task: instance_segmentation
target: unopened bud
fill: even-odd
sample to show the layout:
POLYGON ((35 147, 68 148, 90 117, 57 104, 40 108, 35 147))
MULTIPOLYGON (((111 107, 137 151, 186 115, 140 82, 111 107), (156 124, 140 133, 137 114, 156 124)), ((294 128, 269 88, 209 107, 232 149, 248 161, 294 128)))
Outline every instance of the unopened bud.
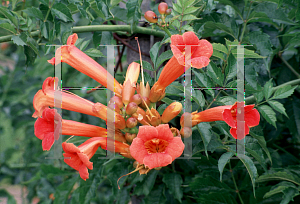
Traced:
POLYGON ((158 82, 156 82, 151 89, 149 98, 151 102, 156 102, 162 99, 165 95, 165 87, 160 86, 156 83, 158 82))
POLYGON ((126 110, 126 114, 131 115, 137 111, 138 107, 136 103, 132 102, 131 102, 127 105, 126 110))
POLYGON ((126 125, 128 128, 132 128, 136 126, 137 124, 137 119, 133 117, 131 117, 127 119, 126 124, 126 125))
POLYGON ((162 115, 162 123, 168 123, 170 121, 180 113, 182 109, 182 104, 178 102, 174 102, 170 104, 165 110, 162 115))
POLYGON ((185 128, 181 128, 180 133, 183 138, 189 138, 192 134, 192 129, 189 127, 183 127, 185 128))
POLYGON ((174 137, 179 136, 180 136, 180 133, 178 129, 173 127, 171 128, 170 129, 174 137))
POLYGON ((133 95, 130 101, 131 102, 133 102, 137 104, 138 105, 142 103, 142 99, 140 95, 138 94, 134 94, 136 95, 133 95))
POLYGON ((115 130, 115 140, 120 141, 118 142, 126 143, 126 140, 124 134, 119 130, 115 130))
POLYGON ((143 125, 149 125, 149 122, 147 116, 146 118, 146 113, 143 109, 142 110, 139 106, 136 112, 137 113, 132 114, 132 117, 136 118, 139 122, 140 123, 143 125))
POLYGON ((137 137, 137 135, 136 134, 132 134, 127 132, 125 135, 125 139, 126 139, 128 143, 132 143, 133 139, 137 137))
POLYGON ((152 108, 151 108, 150 112, 148 109, 146 112, 146 117, 148 118, 149 122, 152 126, 159 126, 157 125, 161 124, 161 120, 160 115, 156 109, 152 108))
POLYGON ((141 104, 140 105, 141 108, 146 109, 148 105, 149 108, 150 102, 150 101, 148 97, 143 97, 143 100, 141 104), (146 106, 145 104, 146 102, 146 106))
POLYGON ((123 107, 123 103, 120 97, 116 96, 114 96, 110 99, 109 103, 112 104, 110 103, 115 104, 121 109, 123 107))
POLYGON ((120 113, 120 108, 118 107, 119 106, 113 103, 110 103, 107 107, 112 110, 118 113, 120 113))
POLYGON ((172 11, 171 9, 167 9, 165 13, 166 15, 170 15, 172 11))

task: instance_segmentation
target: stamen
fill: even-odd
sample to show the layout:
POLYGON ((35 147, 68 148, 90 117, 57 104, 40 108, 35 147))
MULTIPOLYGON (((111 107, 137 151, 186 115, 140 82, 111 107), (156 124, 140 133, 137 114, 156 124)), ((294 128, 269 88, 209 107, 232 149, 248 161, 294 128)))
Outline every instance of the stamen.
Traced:
POLYGON ((129 175, 139 170, 144 168, 143 164, 142 166, 141 166, 137 168, 133 171, 120 177, 117 181, 118 187, 119 190, 120 188, 120 187, 118 183, 121 178, 125 176, 129 175))
POLYGON ((142 60, 140 47, 139 44, 138 37, 135 37, 135 41, 136 40, 138 45, 140 58, 141 66, 142 81, 143 86, 144 86, 144 82, 143 67, 142 60))

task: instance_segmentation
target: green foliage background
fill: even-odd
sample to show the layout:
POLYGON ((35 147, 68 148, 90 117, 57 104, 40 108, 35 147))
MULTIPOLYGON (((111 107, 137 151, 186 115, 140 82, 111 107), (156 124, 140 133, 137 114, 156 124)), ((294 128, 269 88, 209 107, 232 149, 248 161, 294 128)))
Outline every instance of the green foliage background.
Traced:
MULTIPOLYGON (((300 139, 300 90, 299 55, 300 35, 300 2, 296 0, 218 0, 185 1, 179 0, 172 5, 172 14, 167 18, 170 34, 177 34, 192 30, 200 37, 207 39, 213 44, 214 52, 209 66, 200 70, 193 69, 193 87, 222 87, 231 88, 236 86, 236 44, 248 45, 245 51, 245 76, 246 104, 255 104, 261 115, 260 125, 251 129, 250 135, 245 138, 246 150, 246 157, 234 159, 235 143, 229 133, 229 128, 224 122, 202 123, 193 128, 193 156, 202 159, 177 160, 171 165, 160 170, 153 170, 147 175, 132 174, 122 178, 119 183, 122 189, 118 190, 117 179, 133 170, 132 161, 125 159, 98 160, 97 156, 106 154, 100 150, 93 159, 94 166, 87 181, 81 180, 76 172, 60 160, 45 159, 50 153, 42 151, 40 139, 35 138, 32 99, 46 78, 53 75, 53 67, 46 61, 54 56, 54 47, 46 45, 65 44, 68 36, 73 32, 79 33, 79 39, 76 46, 101 63, 105 62, 105 49, 99 48, 99 44, 114 44, 112 33, 127 36, 137 33, 162 37, 161 42, 156 43, 149 51, 153 64, 143 62, 145 68, 155 73, 155 77, 159 77, 161 64, 172 57, 172 53, 167 51, 159 55, 158 51, 161 45, 170 41, 169 36, 155 24, 148 28, 140 27, 138 22, 143 15, 141 9, 142 0, 95 0, 39 0, 12 0, 7 6, 5 0, 0 7, 0 40, 1 44, 0 65, 0 148, 0 184, 22 184, 28 188, 27 200, 31 201, 35 196, 43 203, 129 203, 179 203, 299 203, 300 177, 299 149, 300 139), (122 21, 127 25, 113 25, 122 21), (55 200, 48 198, 53 193, 55 200), (119 6, 125 4, 126 9, 119 6)), ((232 105, 236 99, 236 93, 231 90, 210 90, 193 89, 193 111, 201 111, 219 105, 232 105)), ((65 86, 78 86, 91 87, 99 84, 64 64, 63 75, 65 86)), ((174 82, 167 88, 166 97, 158 109, 160 114, 168 104, 175 100, 183 102, 183 86, 178 82, 174 82)), ((71 112, 63 111, 64 118, 105 127, 105 123, 93 117, 71 112)), ((105 91, 99 91, 88 94, 84 91, 73 91, 78 95, 95 102, 107 103, 105 91)), ((15 203, 14 198, 6 191, 2 189, 0 195, 8 198, 9 203, 15 203)), ((157 8, 158 4, 153 1, 145 1, 158 16, 157 8)), ((79 137, 69 140, 77 145, 83 142, 84 138, 79 137)), ((124 79, 124 72, 119 72, 115 75, 120 83, 124 79)), ((171 121, 172 125, 179 128, 179 119, 171 121)), ((146 78, 152 86, 154 81, 147 73, 146 78)))

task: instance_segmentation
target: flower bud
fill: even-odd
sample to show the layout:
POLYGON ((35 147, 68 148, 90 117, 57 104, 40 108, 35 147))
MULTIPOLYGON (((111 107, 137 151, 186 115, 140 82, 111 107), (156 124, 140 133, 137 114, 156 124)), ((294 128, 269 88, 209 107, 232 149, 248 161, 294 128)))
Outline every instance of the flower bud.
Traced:
POLYGON ((137 166, 141 164, 137 161, 134 161, 133 166, 135 168, 139 167, 137 166))
POLYGON ((126 139, 128 143, 132 143, 133 139, 137 137, 137 134, 132 134, 127 132, 125 135, 125 139, 126 139))
POLYGON ((126 114, 131 115, 137 111, 138 107, 136 103, 132 102, 131 102, 127 105, 126 110, 126 114))
POLYGON ((142 102, 139 106, 144 109, 148 108, 146 107, 148 106, 149 108, 150 103, 151 103, 148 97, 143 97, 143 101, 142 102), (146 106, 145 104, 146 102, 146 106))
POLYGON ((160 86, 156 83, 158 82, 156 82, 151 89, 149 98, 151 102, 156 102, 162 99, 165 95, 165 87, 160 86))
POLYGON ((110 103, 107 107, 112 110, 118 113, 120 113, 120 109, 119 106, 113 103, 110 103))
POLYGON ((119 130, 115 130, 115 140, 120 141, 118 142, 126 143, 126 140, 124 134, 119 130))
POLYGON ((130 101, 135 92, 136 83, 138 79, 140 71, 140 64, 136 63, 137 62, 132 62, 128 67, 125 79, 123 86, 122 96, 122 100, 125 105, 127 105, 130 101))
POLYGON ((165 13, 166 15, 170 15, 172 11, 171 9, 167 9, 165 13))
POLYGON ((174 102, 170 104, 165 110, 162 115, 162 123, 168 123, 170 121, 180 113, 182 109, 182 104, 178 102, 174 102))
POLYGON ((128 128, 132 128, 136 126, 137 124, 137 119, 133 117, 131 117, 127 119, 126 124, 126 125, 128 128))
POLYGON ((150 10, 146 12, 144 16, 147 21, 151 23, 157 23, 158 19, 156 14, 152 11, 151 12, 150 10))
POLYGON ((115 104, 119 107, 120 110, 123 106, 123 103, 120 97, 116 96, 114 96, 110 99, 109 103, 112 104, 110 103, 115 104))
POLYGON ((137 104, 138 106, 141 102, 142 104, 142 99, 140 95, 138 94, 134 94, 136 95, 133 95, 130 101, 131 102, 133 102, 137 104))
POLYGON ((168 8, 168 7, 167 3, 163 2, 159 4, 158 9, 159 13, 161 14, 165 14, 168 8))
POLYGON ((157 125, 161 124, 161 120, 160 115, 156 109, 152 108, 151 108, 150 112, 148 109, 146 112, 146 117, 148 118, 149 122, 152 126, 159 126, 157 125))
POLYGON ((180 123, 181 127, 192 127, 198 124, 199 123, 198 121, 194 119, 196 112, 190 113, 185 112, 181 117, 180 119, 180 123))
POLYGON ((143 109, 142 110, 139 106, 136 112, 137 113, 132 114, 132 117, 136 118, 139 122, 140 123, 143 125, 149 125, 149 122, 147 116, 146 118, 146 113, 143 109))
POLYGON ((181 128, 180 133, 183 138, 189 138, 192 134, 192 129, 189 127, 183 127, 185 128, 181 128))
POLYGON ((173 127, 169 129, 172 131, 170 132, 172 132, 174 137, 179 136, 180 136, 180 133, 178 129, 173 127))

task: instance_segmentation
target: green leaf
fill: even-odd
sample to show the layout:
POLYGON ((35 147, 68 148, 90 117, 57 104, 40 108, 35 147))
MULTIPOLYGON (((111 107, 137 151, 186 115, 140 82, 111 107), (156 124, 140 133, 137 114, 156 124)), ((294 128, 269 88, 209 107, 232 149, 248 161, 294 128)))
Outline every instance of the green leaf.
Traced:
POLYGON ((270 191, 265 194, 263 198, 266 199, 274 195, 279 193, 283 193, 283 198, 280 203, 281 204, 287 204, 291 201, 294 201, 293 198, 298 195, 299 195, 299 191, 296 186, 292 183, 283 181, 284 182, 281 182, 272 187, 270 191))
POLYGON ((222 4, 231 6, 235 11, 241 18, 243 21, 243 18, 239 8, 238 7, 234 5, 234 3, 229 0, 218 0, 219 3, 223 3, 222 4))
POLYGON ((232 55, 234 54, 230 54, 228 58, 227 65, 225 69, 226 83, 231 79, 235 77, 237 74, 237 63, 236 65, 237 61, 236 58, 232 55))
POLYGON ((20 35, 16 35, 12 36, 11 40, 17 45, 18 45, 22 46, 27 45, 27 41, 28 35, 27 37, 26 33, 21 33, 20 35))
POLYGON ((135 195, 143 195, 147 196, 151 191, 155 183, 155 181, 159 171, 153 169, 148 173, 143 181, 136 184, 136 186, 134 192, 135 195))
POLYGON ((280 103, 276 101, 272 100, 267 102, 269 103, 269 105, 275 110, 282 114, 283 114, 287 117, 289 116, 287 115, 284 107, 281 103, 280 103))
POLYGON ((264 94, 266 100, 269 99, 273 92, 273 83, 271 78, 267 83, 266 81, 266 83, 263 90, 264 94))
POLYGON ((272 165, 272 158, 268 149, 266 145, 266 142, 264 137, 262 136, 260 136, 256 134, 251 130, 250 131, 250 135, 257 140, 259 144, 265 152, 266 153, 268 157, 271 162, 272 165))
POLYGON ((49 22, 42 22, 41 27, 41 34, 42 34, 44 38, 49 39, 50 33, 50 29, 49 22))
POLYGON ((181 7, 177 4, 173 4, 173 9, 177 12, 181 14, 183 10, 182 7, 181 7))
POLYGON ((249 42, 254 45, 257 50, 259 51, 260 55, 265 56, 271 55, 273 51, 272 49, 272 45, 270 40, 270 36, 267 34, 260 31, 253 31, 255 32, 250 32, 248 36, 249 38, 249 42))
POLYGON ((202 7, 195 7, 191 6, 191 7, 186 8, 183 13, 183 14, 187 15, 185 14, 190 14, 196 12, 197 10, 201 8, 202 7))
POLYGON ((39 55, 38 45, 36 41, 32 38, 28 37, 27 39, 27 43, 35 53, 37 55, 39 55))
POLYGON ((182 21, 186 21, 200 19, 195 16, 190 14, 187 15, 184 15, 183 19, 182 20, 182 21))
POLYGON ((165 189, 164 185, 160 185, 156 187, 152 189, 152 190, 146 198, 144 199, 145 203, 146 204, 165 204, 167 200, 166 199, 163 192, 165 191, 165 189))
POLYGON ((157 65, 157 60, 159 52, 161 45, 161 43, 160 42, 156 42, 152 47, 149 52, 150 54, 150 56, 155 68, 157 68, 156 63, 157 65))
POLYGON ((223 191, 221 190, 218 192, 204 194, 200 194, 197 199, 197 203, 201 203, 216 204, 237 204, 237 202, 235 198, 229 193, 220 193, 223 191))
POLYGON ((277 8, 277 4, 275 3, 268 2, 264 2, 259 4, 254 8, 255 13, 256 12, 262 12, 266 14, 273 22, 286 24, 289 25, 295 25, 295 23, 291 20, 289 19, 285 13, 282 8, 277 8))
POLYGON ((54 194, 55 200, 54 199, 54 204, 56 204, 67 203, 68 199, 70 193, 73 188, 73 187, 78 179, 78 176, 75 177, 70 179, 66 181, 65 181, 57 187, 56 186, 56 190, 54 194))
POLYGON ((254 150, 251 148, 246 147, 245 149, 247 153, 251 153, 249 154, 254 157, 254 159, 258 161, 265 171, 267 171, 266 164, 264 160, 264 158, 262 154, 262 151, 256 150, 254 150))
POLYGON ((204 107, 205 103, 205 99, 203 93, 199 90, 197 90, 193 89, 192 92, 193 90, 192 96, 194 101, 202 108, 204 107))
MULTIPOLYGON (((192 71, 195 75, 195 79, 196 83, 200 86, 198 87, 205 88, 209 88, 213 87, 213 85, 210 79, 206 74, 202 73, 200 73, 194 69, 192 69, 192 71)), ((214 91, 211 89, 209 89, 207 90, 210 95, 214 97, 214 91)))
POLYGON ((248 60, 247 61, 245 59, 245 77, 246 81, 252 86, 250 87, 253 87, 256 91, 258 87, 257 76, 257 72, 255 70, 255 66, 257 66, 257 64, 251 60, 252 61, 248 60))
POLYGON ((80 50, 85 50, 86 48, 89 44, 91 40, 89 40, 82 42, 82 43, 80 47, 80 50))
POLYGON ((200 133, 204 146, 206 155, 208 158, 207 147, 211 140, 212 136, 211 128, 212 128, 210 124, 207 122, 202 122, 197 125, 198 132, 200 133))
POLYGON ((214 50, 212 56, 215 57, 222 59, 224 61, 225 61, 224 54, 218 51, 214 50))
POLYGON ((171 57, 172 59, 173 53, 171 50, 169 50, 164 52, 157 58, 155 70, 157 70, 160 65, 165 61, 170 59, 171 57))
POLYGON ((16 34, 17 33, 15 27, 12 25, 8 23, 2 23, 1 25, 0 23, 0 28, 2 28, 14 34, 16 34))
POLYGON ((241 156, 237 155, 241 161, 242 161, 248 172, 250 176, 252 182, 254 195, 255 197, 255 182, 257 181, 255 181, 257 177, 258 176, 256 167, 251 159, 247 156, 243 155, 241 156))
POLYGON ((226 54, 228 54, 228 50, 227 50, 226 46, 220 43, 212 43, 213 48, 214 52, 215 50, 218 51, 222 52, 226 54))
MULTIPOLYGON (((266 58, 262 56, 261 56, 253 51, 252 50, 244 49, 244 58, 266 58)), ((237 56, 237 48, 236 48, 231 51, 234 57, 236 58, 237 56)))
POLYGON ((26 45, 24 47, 24 52, 26 57, 26 61, 25 63, 27 67, 34 64, 34 62, 37 56, 34 50, 30 47, 26 45))
POLYGON ((258 109, 261 114, 266 120, 267 122, 271 124, 276 128, 276 120, 277 122, 276 114, 270 107, 266 105, 261 105, 263 106, 259 106, 258 109))
POLYGON ((0 13, 1 13, 16 27, 18 27, 18 20, 15 14, 10 11, 5 7, 0 6, 0 13))
POLYGON ((69 9, 65 4, 61 3, 55 3, 51 10, 52 14, 56 16, 60 19, 64 21, 64 22, 73 21, 71 13, 69 9))
POLYGON ((86 54, 91 57, 106 57, 101 51, 94 48, 91 48, 83 52, 86 54))
POLYGON ((98 4, 97 5, 99 10, 104 14, 105 18, 106 19, 110 17, 111 16, 110 13, 109 8, 105 2, 106 1, 98 1, 98 4))
POLYGON ((249 16, 247 21, 248 23, 259 22, 264 22, 274 25, 276 27, 278 27, 278 25, 271 20, 267 15, 266 13, 262 12, 257 12, 253 11, 249 16))
POLYGON ((297 87, 298 86, 293 87, 289 85, 287 86, 285 86, 280 88, 276 90, 272 98, 270 99, 283 99, 288 97, 292 95, 294 91, 297 87))
POLYGON ((207 73, 212 79, 215 83, 221 86, 223 86, 224 76, 222 72, 221 68, 217 67, 214 63, 215 62, 210 62, 208 66, 207 67, 207 73))
MULTIPOLYGON (((151 64, 148 62, 143 60, 142 63, 143 63, 142 66, 143 64, 143 69, 145 69, 150 71, 154 71, 151 64)), ((141 60, 138 60, 134 62, 141 64, 140 61, 141 60)))
POLYGON ((281 180, 288 181, 294 183, 299 186, 300 184, 300 177, 299 177, 296 175, 289 172, 281 171, 273 173, 268 173, 260 176, 256 181, 257 182, 263 182, 275 180, 281 180))
POLYGON ((195 176, 197 177, 193 179, 193 180, 189 185, 189 186, 193 192, 197 195, 201 195, 201 198, 203 194, 209 194, 217 192, 232 192, 233 190, 228 187, 224 182, 220 182, 220 181, 210 176, 202 177, 195 176))
POLYGON ((232 29, 221 23, 211 22, 213 21, 209 21, 205 23, 204 29, 209 31, 210 29, 210 32, 215 32, 215 30, 219 30, 225 33, 231 35, 234 39, 235 37, 233 33, 232 29))
POLYGON ((222 181, 222 176, 224 168, 230 159, 234 154, 233 152, 229 152, 222 154, 218 161, 218 167, 220 174, 220 181, 222 181))
POLYGON ((28 8, 23 11, 28 14, 28 16, 34 17, 39 19, 43 21, 44 19, 42 12, 38 9, 34 7, 30 7, 32 8, 28 8))
POLYGON ((183 196, 183 192, 182 191, 181 186, 183 182, 183 181, 180 175, 175 173, 170 173, 172 174, 164 174, 162 180, 169 189, 170 193, 173 194, 176 199, 181 203, 181 200, 183 196))
POLYGON ((129 22, 132 26, 136 26, 134 25, 140 20, 141 16, 141 11, 140 11, 142 0, 128 0, 126 4, 126 7, 128 11, 127 16, 128 20, 128 24, 129 22))

